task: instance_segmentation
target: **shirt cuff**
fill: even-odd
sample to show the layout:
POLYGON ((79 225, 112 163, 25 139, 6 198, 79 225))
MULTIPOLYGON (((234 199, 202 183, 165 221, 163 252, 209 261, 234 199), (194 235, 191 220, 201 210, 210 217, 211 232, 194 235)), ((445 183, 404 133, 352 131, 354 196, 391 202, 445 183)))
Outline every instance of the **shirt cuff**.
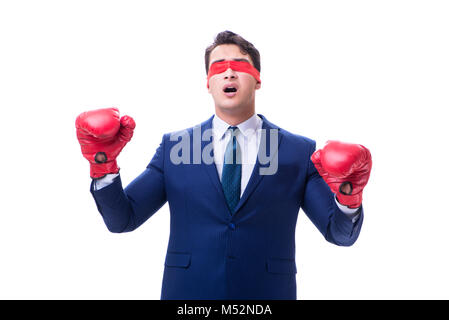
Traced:
POLYGON ((339 203, 335 195, 334 197, 335 201, 338 207, 347 217, 351 219, 354 224, 358 219, 360 215, 358 212, 358 211, 360 207, 356 208, 350 208, 346 206, 339 203))
POLYGON ((95 180, 93 187, 94 187, 94 191, 100 190, 101 189, 113 183, 113 180, 120 174, 116 173, 118 174, 107 174, 105 177, 95 180))

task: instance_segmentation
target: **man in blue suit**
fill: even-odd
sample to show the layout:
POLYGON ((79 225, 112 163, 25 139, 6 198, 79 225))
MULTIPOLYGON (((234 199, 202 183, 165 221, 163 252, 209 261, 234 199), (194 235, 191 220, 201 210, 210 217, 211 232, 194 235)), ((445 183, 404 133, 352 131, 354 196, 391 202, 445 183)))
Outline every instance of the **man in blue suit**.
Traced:
POLYGON ((255 111, 255 91, 260 88, 260 56, 256 48, 240 36, 227 30, 217 35, 214 43, 206 49, 205 59, 208 78, 208 89, 215 103, 215 115, 195 127, 177 132, 164 134, 160 145, 151 161, 141 175, 123 189, 116 160, 117 156, 132 136, 135 123, 130 116, 119 117, 118 109, 103 109, 86 112, 77 117, 77 134, 84 157, 90 161, 92 182, 91 192, 107 227, 112 232, 129 232, 139 227, 168 201, 170 210, 170 233, 161 293, 161 299, 296 299, 295 231, 298 212, 301 207, 328 242, 343 246, 351 246, 358 238, 363 220, 362 191, 368 180, 371 164, 370 153, 364 146, 331 141, 321 150, 315 151, 315 142, 305 137, 291 133, 277 126, 255 111))

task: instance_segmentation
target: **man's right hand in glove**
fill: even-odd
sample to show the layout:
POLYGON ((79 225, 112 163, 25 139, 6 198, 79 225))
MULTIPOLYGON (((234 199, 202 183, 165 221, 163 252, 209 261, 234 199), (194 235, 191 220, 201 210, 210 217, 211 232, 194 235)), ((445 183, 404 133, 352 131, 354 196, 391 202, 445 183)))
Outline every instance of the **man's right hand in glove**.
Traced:
POLYGON ((119 168, 117 165, 116 158, 124 147, 132 137, 135 126, 134 120, 128 116, 124 116, 120 118, 118 109, 114 108, 108 108, 84 112, 77 117, 76 122, 76 131, 78 140, 81 146, 82 155, 90 162, 90 176, 94 179, 101 178, 110 173, 119 173, 119 168))

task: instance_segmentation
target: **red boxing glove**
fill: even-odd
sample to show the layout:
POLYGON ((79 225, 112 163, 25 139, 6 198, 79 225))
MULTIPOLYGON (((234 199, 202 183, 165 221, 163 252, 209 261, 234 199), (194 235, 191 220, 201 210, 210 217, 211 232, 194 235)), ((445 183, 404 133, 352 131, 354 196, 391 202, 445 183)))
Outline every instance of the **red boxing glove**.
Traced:
POLYGON ((328 141, 322 150, 318 150, 311 155, 311 160, 314 164, 318 172, 335 194, 340 203, 351 208, 356 208, 360 206, 362 202, 362 195, 363 189, 367 183, 369 178, 372 165, 371 155, 369 150, 363 146, 358 144, 353 144, 336 141, 328 141))
POLYGON ((76 131, 78 140, 81 146, 82 155, 90 162, 90 176, 95 179, 103 177, 109 173, 119 173, 119 168, 117 165, 116 158, 127 143, 132 138, 135 125, 134 120, 128 116, 119 117, 119 110, 116 108, 107 108, 84 112, 76 118, 76 131))

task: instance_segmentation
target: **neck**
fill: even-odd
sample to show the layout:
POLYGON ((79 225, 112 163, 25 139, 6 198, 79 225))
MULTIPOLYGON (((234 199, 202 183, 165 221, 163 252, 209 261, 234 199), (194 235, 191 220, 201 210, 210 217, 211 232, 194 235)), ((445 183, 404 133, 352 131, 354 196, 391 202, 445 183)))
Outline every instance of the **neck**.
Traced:
POLYGON ((232 126, 235 126, 247 120, 255 114, 255 107, 254 105, 250 108, 246 108, 243 110, 232 110, 220 108, 216 106, 215 107, 215 112, 218 117, 227 123, 232 126))

